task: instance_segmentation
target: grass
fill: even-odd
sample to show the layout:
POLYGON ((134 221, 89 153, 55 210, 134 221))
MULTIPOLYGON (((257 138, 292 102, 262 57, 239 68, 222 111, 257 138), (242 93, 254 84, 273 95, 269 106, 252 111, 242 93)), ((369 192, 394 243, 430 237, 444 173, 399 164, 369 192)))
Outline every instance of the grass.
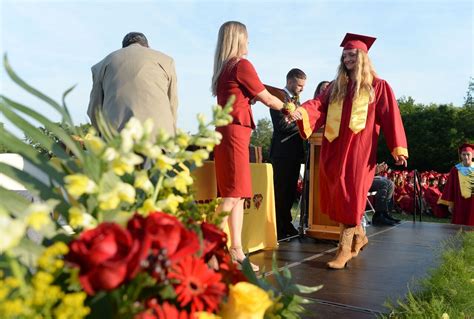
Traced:
POLYGON ((474 318, 474 231, 468 232, 460 232, 442 245, 441 264, 436 269, 430 270, 427 278, 419 280, 416 284, 416 293, 410 290, 405 300, 398 300, 395 304, 389 301, 385 305, 391 310, 390 314, 383 316, 383 318, 409 318, 432 319, 430 318, 457 319, 474 318))

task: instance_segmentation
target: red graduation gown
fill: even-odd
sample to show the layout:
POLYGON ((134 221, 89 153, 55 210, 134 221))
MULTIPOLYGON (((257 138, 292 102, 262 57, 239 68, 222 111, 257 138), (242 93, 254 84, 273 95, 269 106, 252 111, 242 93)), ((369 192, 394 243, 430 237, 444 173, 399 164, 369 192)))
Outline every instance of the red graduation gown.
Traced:
POLYGON ((441 218, 445 218, 448 214, 446 207, 438 204, 438 201, 442 194, 438 187, 434 186, 431 186, 426 189, 424 196, 426 202, 431 208, 432 212, 435 217, 441 218))
POLYGON ((440 204, 444 204, 452 207, 452 223, 455 224, 474 226, 474 198, 471 194, 471 198, 465 198, 461 196, 461 191, 457 168, 453 167, 450 171, 448 179, 443 191, 443 193, 439 202, 440 204))
MULTIPOLYGON (((320 193, 320 205, 322 212, 329 215, 332 220, 348 225, 359 225, 365 209, 367 194, 374 177, 376 162, 377 141, 381 127, 389 148, 394 155, 403 155, 408 156, 405 133, 397 102, 393 92, 388 83, 383 80, 375 78, 373 82, 375 97, 373 102, 369 103, 365 128, 356 134, 348 127, 351 115, 353 93, 350 81, 348 85, 348 92, 344 100, 338 138, 337 136, 331 143, 323 136, 320 158, 320 177, 319 181, 320 193)), ((297 122, 302 137, 307 138, 325 123, 329 104, 329 97, 332 85, 315 99, 305 102, 302 106, 307 114, 303 114, 303 120, 297 122)))

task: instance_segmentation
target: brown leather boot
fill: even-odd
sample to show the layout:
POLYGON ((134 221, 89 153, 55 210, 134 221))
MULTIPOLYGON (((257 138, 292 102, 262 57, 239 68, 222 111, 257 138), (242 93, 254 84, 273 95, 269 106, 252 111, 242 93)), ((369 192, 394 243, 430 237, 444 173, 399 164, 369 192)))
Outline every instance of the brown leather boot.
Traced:
POLYGON ((353 258, 358 256, 359 252, 363 250, 366 245, 368 244, 368 239, 365 232, 363 226, 359 225, 355 227, 354 240, 353 238, 352 249, 352 256, 353 258))
POLYGON ((339 249, 335 259, 327 263, 327 267, 334 269, 343 269, 346 265, 349 260, 352 259, 352 255, 351 251, 352 247, 352 243, 356 227, 344 226, 344 228, 341 235, 341 239, 339 245, 339 249))

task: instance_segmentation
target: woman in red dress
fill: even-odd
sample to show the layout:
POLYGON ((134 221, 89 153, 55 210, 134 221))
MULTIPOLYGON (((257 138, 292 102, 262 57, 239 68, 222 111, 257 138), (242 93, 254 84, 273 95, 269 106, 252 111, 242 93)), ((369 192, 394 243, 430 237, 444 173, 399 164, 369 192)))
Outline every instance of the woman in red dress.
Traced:
MULTIPOLYGON (((256 100, 273 109, 282 110, 284 103, 269 93, 260 80, 253 66, 245 57, 248 51, 248 37, 245 24, 234 21, 230 21, 223 24, 219 30, 214 62, 214 70, 212 80, 212 94, 217 97, 218 105, 225 105, 231 96, 235 97, 232 114, 233 120, 228 126, 216 128, 223 136, 220 146, 216 146, 214 152, 218 194, 223 199, 217 210, 218 212, 225 211, 230 212, 229 218, 224 219, 223 227, 227 221, 229 225, 231 243, 230 252, 235 261, 241 263, 245 256, 242 249, 241 238, 245 198, 252 198, 251 176, 249 160, 249 148, 251 132, 255 127, 251 107, 251 102, 256 100)), ((252 264, 252 268, 257 272, 258 266, 252 264)))

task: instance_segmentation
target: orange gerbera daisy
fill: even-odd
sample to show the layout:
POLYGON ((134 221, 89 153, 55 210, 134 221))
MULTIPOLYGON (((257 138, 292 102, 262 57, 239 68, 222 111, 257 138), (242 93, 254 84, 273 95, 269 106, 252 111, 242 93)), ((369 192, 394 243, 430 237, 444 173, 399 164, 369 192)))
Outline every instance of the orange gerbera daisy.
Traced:
POLYGON ((168 278, 172 280, 177 294, 177 300, 183 308, 190 304, 191 312, 203 311, 212 312, 216 310, 226 290, 225 284, 221 282, 221 275, 209 268, 203 260, 193 256, 187 256, 178 263, 172 266, 168 278))

